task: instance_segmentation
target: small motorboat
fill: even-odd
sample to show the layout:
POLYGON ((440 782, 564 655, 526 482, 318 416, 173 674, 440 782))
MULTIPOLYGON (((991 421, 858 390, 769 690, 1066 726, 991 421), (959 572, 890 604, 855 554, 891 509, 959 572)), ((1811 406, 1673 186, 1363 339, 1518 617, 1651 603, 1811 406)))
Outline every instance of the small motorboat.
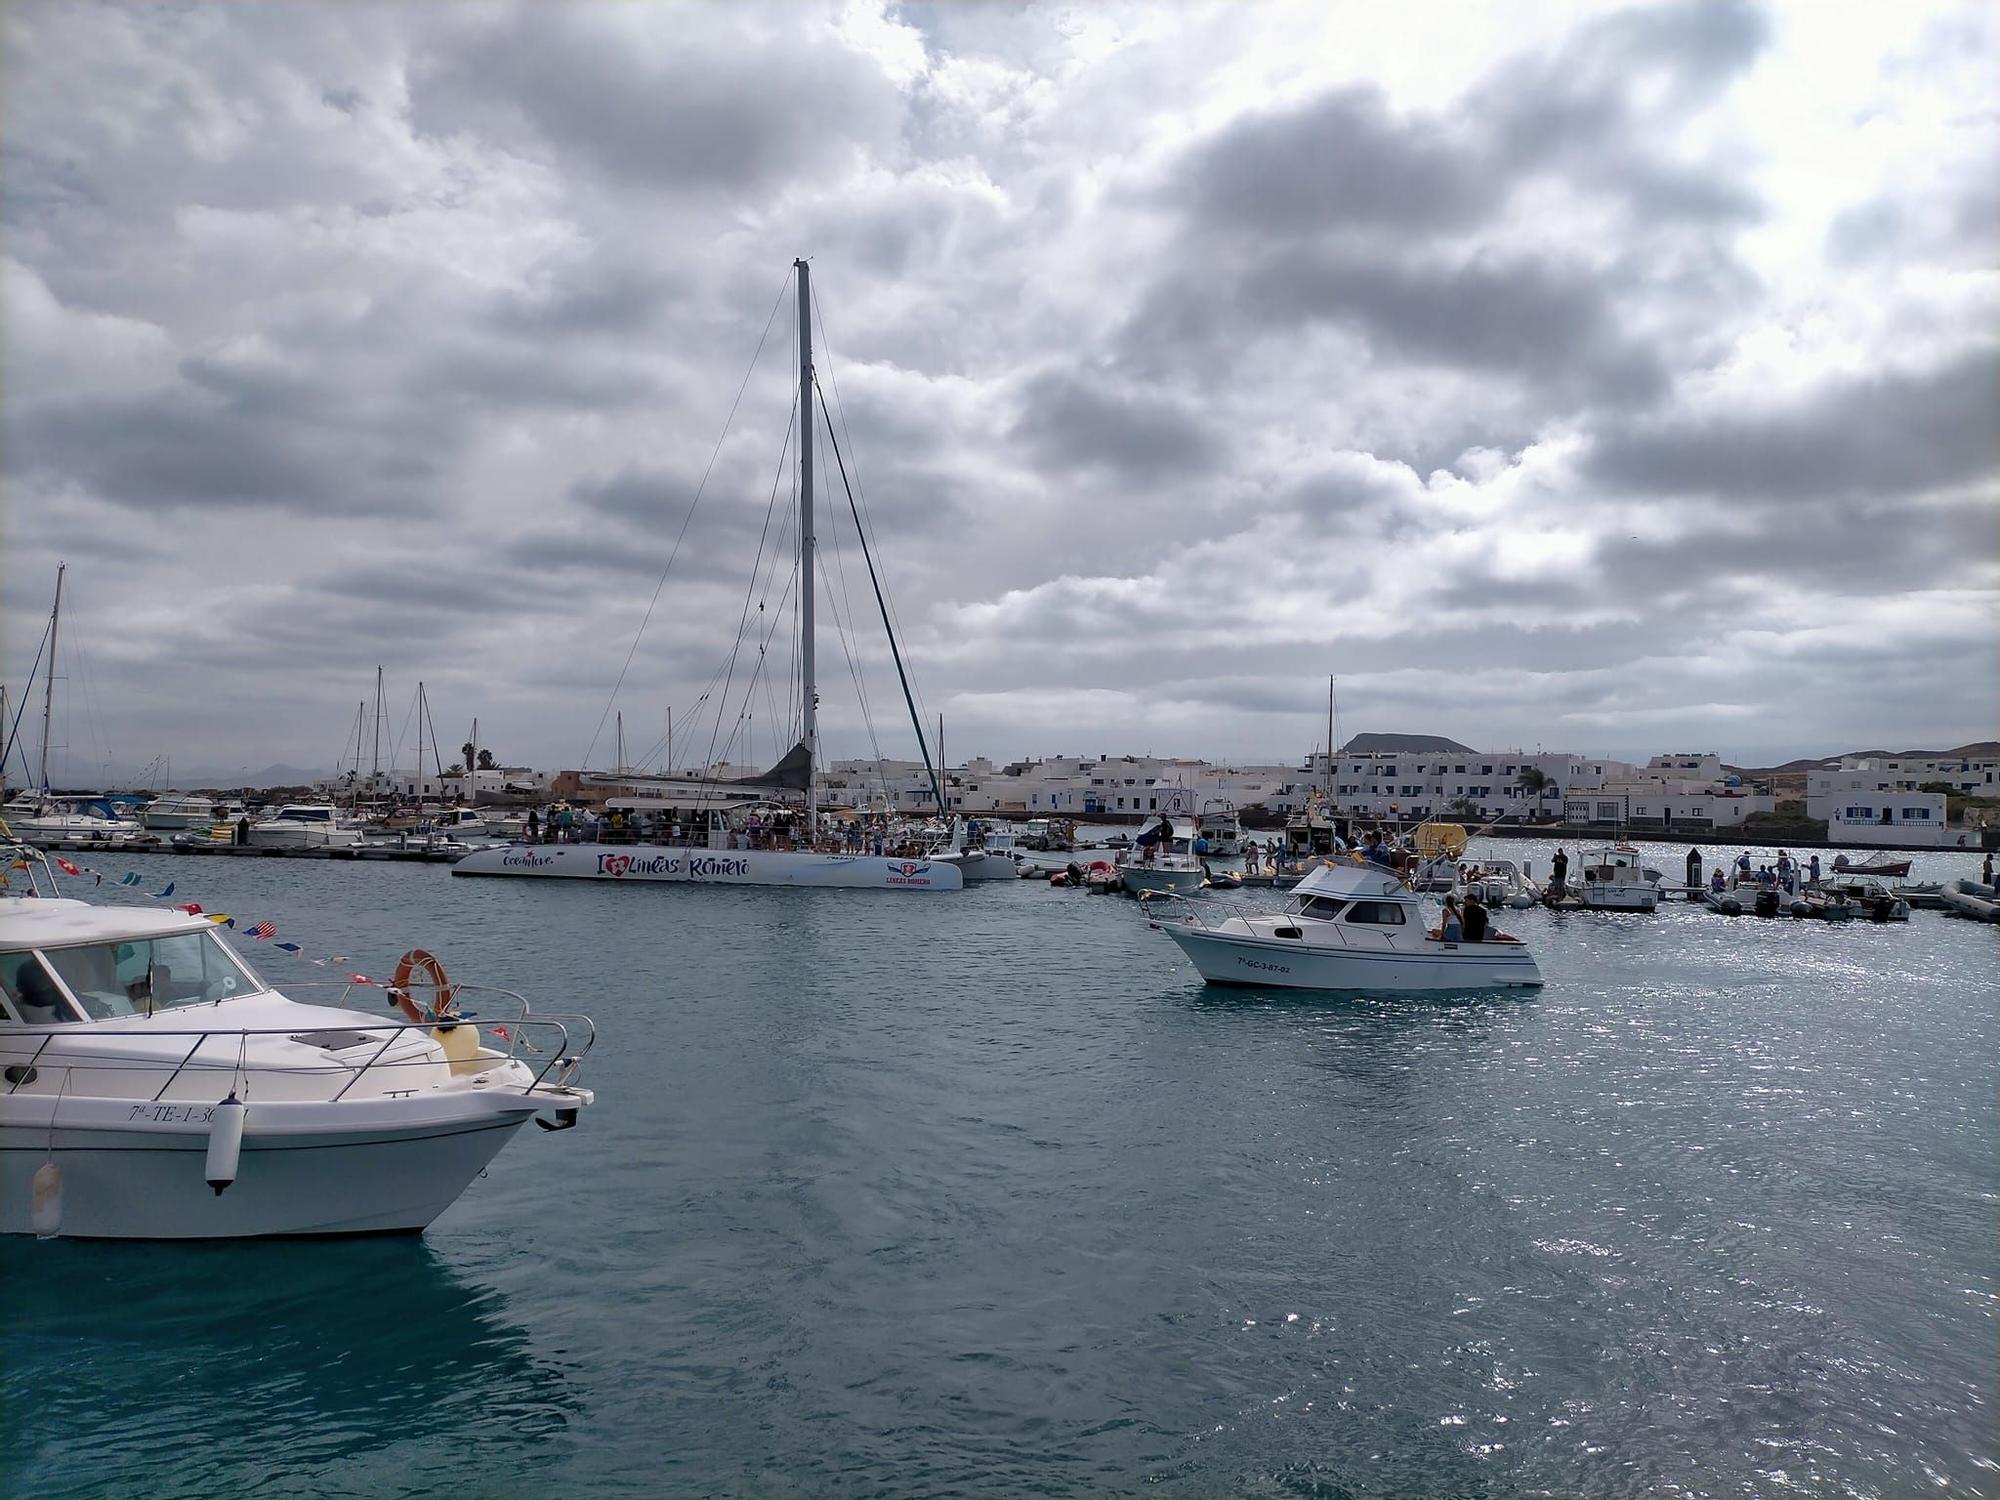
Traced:
POLYGON ((1419 899, 1394 872, 1366 863, 1328 862, 1303 878, 1283 912, 1215 917, 1195 910, 1181 920, 1161 920, 1160 927, 1185 951, 1205 981, 1218 984, 1342 991, 1440 991, 1539 986, 1543 981, 1532 955, 1520 940, 1492 930, 1479 942, 1446 941, 1437 929, 1425 930, 1419 899))
POLYGON ((1579 893, 1583 906, 1595 910, 1652 912, 1656 910, 1659 898, 1658 883, 1659 873, 1642 865, 1639 851, 1631 845, 1617 844, 1586 851, 1580 855, 1579 893))
POLYGON ((298 1002, 260 979, 207 917, 182 911, 103 907, 39 892, 0 895, 0 1057, 7 1082, 0 1096, 0 1233, 111 1239, 188 1239, 419 1232, 456 1200, 530 1118, 553 1130, 568 1129, 594 1097, 574 1080, 595 1033, 587 1018, 532 1015, 520 996, 451 983, 432 954, 407 953, 392 987, 339 986, 339 999, 388 996, 390 1013, 298 1002))
POLYGON ((1455 880, 1452 888, 1462 901, 1469 896, 1475 896, 1490 908, 1526 909, 1540 904, 1544 894, 1542 888, 1512 860, 1496 859, 1464 863, 1455 867, 1455 880))
POLYGON ((1876 922, 1909 921, 1911 905, 1882 878, 1844 871, 1823 879, 1808 889, 1808 896, 1815 890, 1828 893, 1848 902, 1857 916, 1876 922))
POLYGON ((1164 815, 1154 815, 1143 824, 1132 845, 1116 862, 1126 890, 1139 894, 1188 895, 1200 889, 1204 878, 1204 865, 1193 851, 1193 826, 1164 815))
POLYGON ((1838 856, 1834 864, 1832 873, 1836 875, 1868 875, 1887 878, 1906 878, 1910 871, 1913 861, 1886 859, 1879 856, 1872 857, 1865 863, 1841 863, 1842 856, 1838 856))

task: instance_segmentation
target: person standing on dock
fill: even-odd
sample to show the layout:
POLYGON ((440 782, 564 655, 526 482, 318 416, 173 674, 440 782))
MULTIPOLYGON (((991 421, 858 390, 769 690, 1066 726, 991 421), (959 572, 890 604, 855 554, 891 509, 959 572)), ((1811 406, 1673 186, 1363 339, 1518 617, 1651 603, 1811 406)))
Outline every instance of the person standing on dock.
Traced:
POLYGON ((234 831, 234 842, 241 846, 249 846, 250 824, 247 814, 238 818, 234 831))
POLYGON ((1990 887, 1994 885, 1995 877, 1995 872, 1993 856, 1990 852, 1985 855, 1982 868, 1982 883, 1990 887))
POLYGON ((1566 893, 1566 876, 1569 860, 1565 850, 1559 846, 1552 860, 1550 885, 1548 894, 1553 899, 1561 899, 1566 893))

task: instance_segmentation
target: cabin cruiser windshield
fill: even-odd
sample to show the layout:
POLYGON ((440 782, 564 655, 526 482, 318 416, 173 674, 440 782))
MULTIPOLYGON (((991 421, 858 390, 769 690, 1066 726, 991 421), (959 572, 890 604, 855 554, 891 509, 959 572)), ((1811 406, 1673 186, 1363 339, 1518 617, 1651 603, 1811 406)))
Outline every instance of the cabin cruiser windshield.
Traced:
POLYGON ((210 930, 0 954, 0 989, 23 1023, 52 1024, 150 1014, 178 1006, 208 1003, 265 989, 210 930))

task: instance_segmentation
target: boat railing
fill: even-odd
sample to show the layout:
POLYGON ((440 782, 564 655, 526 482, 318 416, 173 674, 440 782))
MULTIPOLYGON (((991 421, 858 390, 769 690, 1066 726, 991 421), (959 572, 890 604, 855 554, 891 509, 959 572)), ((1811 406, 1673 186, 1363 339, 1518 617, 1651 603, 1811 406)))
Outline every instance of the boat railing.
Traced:
MULTIPOLYGON (((62 1047, 51 1065, 69 1072, 165 1070, 167 1076, 151 1099, 158 1103, 181 1075, 191 1068, 331 1076, 350 1075, 329 1102, 337 1102, 363 1077, 377 1070, 438 1066, 437 1056, 390 1058, 386 1055, 404 1033, 419 1032, 434 1037, 437 1032, 477 1022, 463 1015, 439 1022, 390 1019, 358 1026, 329 1027, 329 1031, 374 1040, 377 1033, 386 1033, 373 1053, 358 1065, 336 1061, 322 1066, 287 1066, 278 1070, 245 1058, 244 1050, 251 1038, 275 1037, 296 1040, 301 1037, 300 1026, 213 1028, 146 1028, 132 1031, 79 1033, 74 1024, 49 1027, 29 1057, 10 1056, 5 1072, 6 1092, 11 1095, 32 1081, 51 1044, 58 1041, 98 1042, 129 1038, 191 1038, 190 1046, 177 1060, 140 1058, 119 1050, 95 1054, 62 1047), (197 1064, 197 1055, 207 1047, 213 1055, 197 1064)), ((497 1054, 491 1061, 529 1062, 531 1058, 543 1058, 528 1089, 563 1086, 572 1080, 596 1041, 595 1023, 583 1015, 527 1014, 524 1000, 522 1015, 501 1020, 481 1033, 482 1049, 497 1054), (490 1047, 496 1030, 505 1031, 506 1051, 490 1047)))

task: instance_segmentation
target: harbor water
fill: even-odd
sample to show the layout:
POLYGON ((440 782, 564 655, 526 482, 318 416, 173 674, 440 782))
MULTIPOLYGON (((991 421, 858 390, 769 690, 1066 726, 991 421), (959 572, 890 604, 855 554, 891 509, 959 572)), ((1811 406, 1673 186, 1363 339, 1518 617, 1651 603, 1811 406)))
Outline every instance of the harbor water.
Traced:
MULTIPOLYGON (((570 1133, 524 1132, 423 1238, 240 1244, 1 1243, 0 1495, 1256 1495, 1985 1495, 1999 1493, 2000 931, 1920 910, 1898 925, 1725 918, 1674 902, 1650 917, 1510 910, 1498 921, 1530 943, 1548 983, 1539 991, 1454 997, 1348 998, 1206 988, 1138 904, 1017 881, 928 896, 464 879, 434 866, 89 856, 303 946, 297 958, 242 936, 236 943, 272 982, 389 971, 404 948, 431 948, 461 977, 520 989, 540 1008, 592 1014, 603 1038, 584 1073, 599 1102, 570 1133)), ((1977 855, 1918 855, 1917 880, 1976 874, 1977 855)), ((1490 852, 1546 869, 1553 847, 1511 840, 1490 852)), ((1658 846, 1651 861, 1677 879, 1685 848, 1658 846)))

